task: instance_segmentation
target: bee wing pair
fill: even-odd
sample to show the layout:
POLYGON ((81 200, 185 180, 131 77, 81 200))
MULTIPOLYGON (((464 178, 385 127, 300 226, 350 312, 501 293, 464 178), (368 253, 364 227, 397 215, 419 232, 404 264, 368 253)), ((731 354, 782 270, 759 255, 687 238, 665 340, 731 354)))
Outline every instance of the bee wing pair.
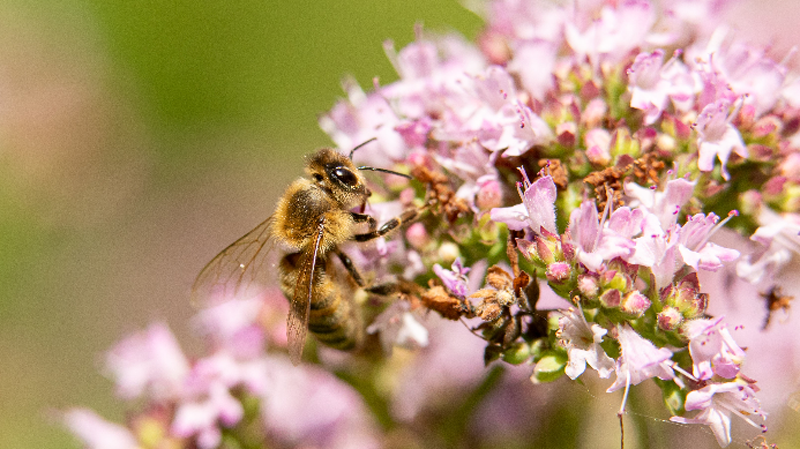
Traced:
POLYGON ((312 251, 305 251, 301 252, 300 269, 294 290, 287 322, 287 329, 288 351, 291 362, 296 366, 300 363, 308 330, 308 325, 313 288, 313 277, 318 259, 320 243, 324 233, 324 222, 319 223, 312 239, 313 245, 312 251))
MULTIPOLYGON (((203 267, 192 286, 191 301, 195 307, 207 307, 232 299, 241 294, 249 287, 264 281, 274 264, 269 262, 269 255, 275 244, 272 231, 273 217, 270 217, 252 230, 225 248, 203 267)), ((307 333, 314 272, 318 258, 320 243, 325 229, 321 224, 315 231, 312 251, 302 251, 299 263, 300 269, 290 308, 287 324, 287 334, 290 360, 296 365, 300 362, 307 333)))
POLYGON ((194 307, 202 308, 212 306, 231 299, 243 293, 246 288, 257 283, 268 272, 271 265, 268 261, 268 257, 275 243, 272 237, 271 227, 274 218, 270 217, 250 231, 226 247, 205 265, 195 280, 191 292, 191 300, 194 307))

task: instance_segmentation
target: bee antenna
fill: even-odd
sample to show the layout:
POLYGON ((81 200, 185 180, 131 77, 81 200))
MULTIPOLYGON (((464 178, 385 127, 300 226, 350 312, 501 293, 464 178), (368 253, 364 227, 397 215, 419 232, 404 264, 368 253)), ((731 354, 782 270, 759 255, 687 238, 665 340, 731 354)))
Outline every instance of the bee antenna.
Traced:
POLYGON ((377 140, 376 136, 365 141, 353 148, 350 152, 348 157, 352 160, 353 155, 355 151, 373 141, 377 140))
POLYGON ((369 166, 361 166, 356 169, 361 170, 376 171, 391 174, 403 177, 409 179, 413 179, 411 176, 406 174, 386 169, 373 167, 369 166))

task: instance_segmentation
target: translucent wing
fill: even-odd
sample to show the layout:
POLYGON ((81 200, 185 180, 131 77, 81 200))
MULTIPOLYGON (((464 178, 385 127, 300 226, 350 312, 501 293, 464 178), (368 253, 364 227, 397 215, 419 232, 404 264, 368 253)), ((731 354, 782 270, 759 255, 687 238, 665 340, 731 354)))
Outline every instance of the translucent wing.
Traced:
POLYGON ((271 228, 273 221, 272 216, 217 254, 199 273, 192 287, 191 300, 193 305, 201 307, 218 303, 232 298, 257 281, 266 277, 273 264, 269 263, 267 257, 274 245, 271 228))
POLYGON ((324 220, 320 220, 314 235, 312 251, 307 251, 302 254, 299 264, 299 271, 287 321, 287 333, 289 356, 294 365, 298 365, 301 360, 307 334, 311 300, 312 299, 314 275, 318 260, 320 243, 324 232, 324 220))

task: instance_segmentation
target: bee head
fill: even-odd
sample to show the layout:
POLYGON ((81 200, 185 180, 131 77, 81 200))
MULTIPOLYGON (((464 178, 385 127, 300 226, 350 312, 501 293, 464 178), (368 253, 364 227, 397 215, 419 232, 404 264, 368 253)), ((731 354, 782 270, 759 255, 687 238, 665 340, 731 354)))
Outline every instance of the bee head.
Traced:
POLYGON ((352 207, 364 203, 371 193, 366 186, 365 181, 358 169, 348 157, 329 148, 321 148, 308 159, 306 170, 308 174, 318 187, 322 189, 339 203, 346 207, 352 207))

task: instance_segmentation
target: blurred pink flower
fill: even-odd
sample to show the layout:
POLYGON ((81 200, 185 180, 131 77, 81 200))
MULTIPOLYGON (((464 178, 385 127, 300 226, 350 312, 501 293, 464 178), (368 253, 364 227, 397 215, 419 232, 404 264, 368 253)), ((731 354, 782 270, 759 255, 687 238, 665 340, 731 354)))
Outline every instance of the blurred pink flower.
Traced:
POLYGON ((459 298, 464 299, 470 292, 467 285, 468 281, 467 275, 470 271, 470 267, 464 267, 460 258, 456 258, 452 265, 450 270, 443 268, 438 264, 434 264, 433 269, 434 273, 438 276, 447 290, 455 296, 459 298))
POLYGON ((409 349, 415 349, 427 346, 429 341, 428 336, 428 331, 412 313, 408 302, 398 300, 389 305, 383 312, 376 317, 372 324, 367 327, 366 332, 370 334, 378 334, 385 354, 391 355, 393 347, 397 346, 409 349))
POLYGON ((263 352, 265 339, 264 329, 257 320, 265 302, 261 296, 250 299, 239 299, 224 302, 211 308, 200 311, 194 319, 196 327, 201 335, 207 338, 213 348, 228 351, 240 358, 253 358, 263 352))
POLYGON ((205 388, 205 394, 195 399, 184 401, 178 405, 169 433, 182 438, 194 438, 200 449, 211 449, 219 446, 221 441, 221 432, 220 425, 228 427, 236 425, 243 417, 244 411, 240 402, 232 396, 227 386, 220 382, 214 382, 205 388))
POLYGON ((380 446, 377 436, 377 429, 362 400, 356 391, 333 374, 311 365, 294 366, 284 357, 269 357, 265 377, 268 388, 261 395, 261 418, 268 434, 285 444, 297 447, 354 448, 376 448, 380 446))
POLYGON ((779 214, 764 206, 757 217, 760 225, 750 238, 761 245, 753 254, 746 255, 737 265, 737 274, 744 279, 754 284, 766 280, 771 280, 796 254, 800 254, 800 215, 792 213, 779 214))
POLYGON ((139 449, 140 445, 129 429, 123 426, 106 421, 93 411, 85 408, 74 408, 64 412, 62 419, 67 428, 83 442, 85 448, 90 449, 139 449))
POLYGON ((125 399, 134 399, 145 395, 156 401, 176 399, 182 395, 184 381, 189 372, 189 363, 168 327, 162 323, 155 323, 145 330, 132 335, 118 343, 107 353, 105 366, 110 376, 114 378, 118 394, 125 399))

